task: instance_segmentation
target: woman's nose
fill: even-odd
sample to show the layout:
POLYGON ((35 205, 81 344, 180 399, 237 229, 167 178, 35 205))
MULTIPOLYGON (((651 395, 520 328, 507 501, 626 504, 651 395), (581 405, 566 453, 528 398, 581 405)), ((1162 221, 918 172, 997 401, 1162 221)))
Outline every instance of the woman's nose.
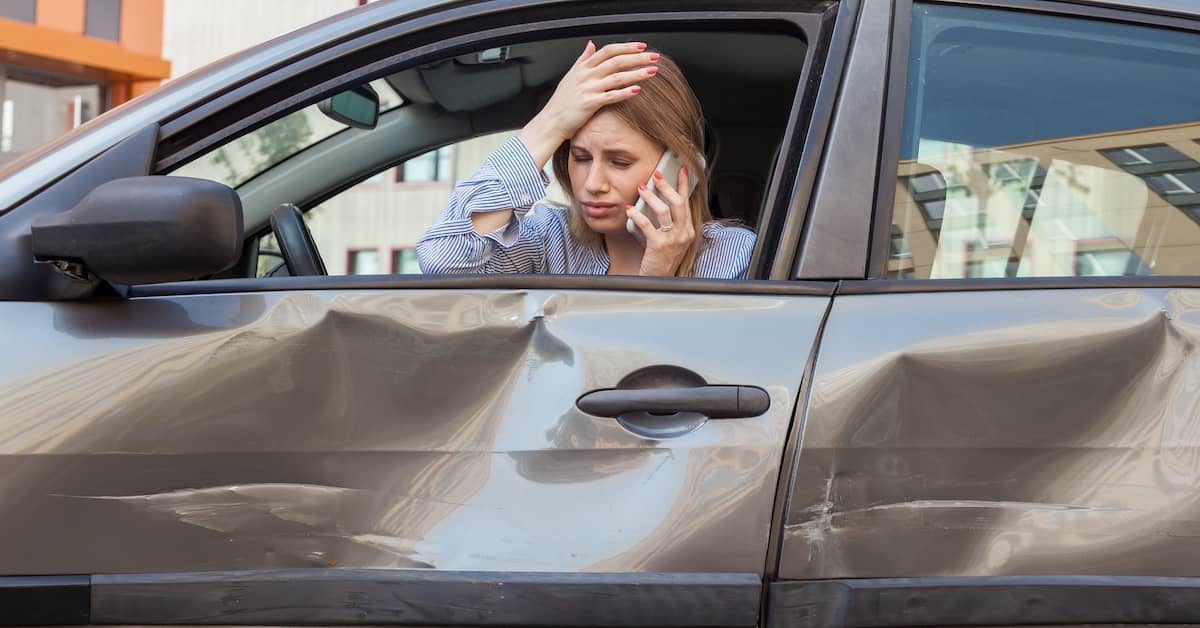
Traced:
POLYGON ((585 182, 585 186, 588 192, 592 194, 607 192, 608 188, 607 178, 602 167, 595 165, 588 169, 588 174, 585 182))

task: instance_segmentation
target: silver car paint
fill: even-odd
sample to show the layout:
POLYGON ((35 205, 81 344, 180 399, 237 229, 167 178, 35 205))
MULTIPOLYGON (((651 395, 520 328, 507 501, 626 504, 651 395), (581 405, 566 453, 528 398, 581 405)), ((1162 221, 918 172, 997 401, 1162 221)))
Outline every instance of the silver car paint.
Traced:
POLYGON ((303 567, 419 567, 460 570, 762 572, 782 449, 812 341, 830 300, 826 297, 632 293, 425 290, 229 294, 86 303, 0 303, 0 353, 21 358, 0 361, 0 568, 4 575, 190 571, 303 567), (613 386, 630 371, 654 364, 683 365, 715 383, 761 385, 774 399, 769 414, 752 419, 712 421, 682 438, 657 442, 638 438, 610 419, 583 415, 573 405, 582 392, 613 386))
POLYGON ((1200 545, 1187 541, 1200 535, 1200 403, 1200 291, 1184 289, 1082 289, 1078 290, 852 295, 836 297, 822 340, 784 534, 780 577, 794 579, 1063 574, 1191 576, 1200 557, 1200 545))

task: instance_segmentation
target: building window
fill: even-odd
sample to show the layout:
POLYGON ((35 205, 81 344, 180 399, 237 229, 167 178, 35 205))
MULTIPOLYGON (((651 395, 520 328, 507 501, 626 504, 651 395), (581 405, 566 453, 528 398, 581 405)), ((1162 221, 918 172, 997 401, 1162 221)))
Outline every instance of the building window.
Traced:
POLYGON ((397 182, 407 183, 449 181, 452 177, 452 147, 444 147, 407 160, 397 168, 397 182))
POLYGON ((349 249, 347 256, 347 275, 372 275, 379 274, 379 259, 378 250, 374 249, 349 249))
POLYGON ((392 250, 391 263, 391 272, 394 274, 421 274, 421 272, 416 253, 415 248, 400 248, 392 250))
POLYGON ((86 8, 84 33, 88 36, 114 41, 120 41, 121 0, 86 0, 86 8))
POLYGON ((36 13, 36 0, 3 0, 0 4, 0 18, 15 20, 32 23, 35 23, 36 13))

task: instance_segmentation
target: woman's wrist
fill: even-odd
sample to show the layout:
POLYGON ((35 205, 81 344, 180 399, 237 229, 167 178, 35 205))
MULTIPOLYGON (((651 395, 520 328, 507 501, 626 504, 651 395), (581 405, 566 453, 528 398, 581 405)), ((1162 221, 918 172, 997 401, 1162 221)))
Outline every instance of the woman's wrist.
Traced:
POLYGON ((532 119, 522 130, 518 137, 525 146, 539 169, 543 168, 566 138, 551 125, 540 113, 532 119))

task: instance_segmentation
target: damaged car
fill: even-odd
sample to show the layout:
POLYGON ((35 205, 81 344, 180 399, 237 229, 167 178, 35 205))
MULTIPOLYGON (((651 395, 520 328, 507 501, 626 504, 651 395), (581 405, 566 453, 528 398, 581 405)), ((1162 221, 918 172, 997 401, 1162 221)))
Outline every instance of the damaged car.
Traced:
POLYGON ((1200 623, 1200 269, 1200 8, 1191 0, 661 0, 598 3, 566 0, 380 0, 232 56, 113 110, 0 172, 0 624, 481 625, 530 626, 919 626, 1200 623), (649 42, 683 67, 704 110, 707 174, 715 217, 751 227, 758 236, 747 280, 549 275, 420 275, 411 247, 459 177, 532 118, 588 40, 649 42))

